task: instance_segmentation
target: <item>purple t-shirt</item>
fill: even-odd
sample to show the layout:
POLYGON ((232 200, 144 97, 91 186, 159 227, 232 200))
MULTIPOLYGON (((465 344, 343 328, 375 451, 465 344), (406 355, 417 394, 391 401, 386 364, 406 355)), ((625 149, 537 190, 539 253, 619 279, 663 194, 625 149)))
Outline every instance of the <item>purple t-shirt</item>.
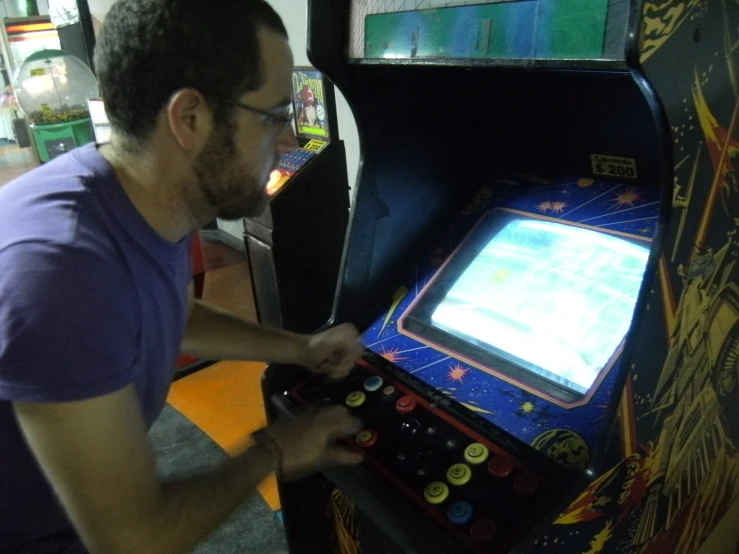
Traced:
POLYGON ((93 144, 77 149, 0 188, 0 552, 34 554, 85 552, 70 524, 23 439, 13 413, 10 401, 60 402, 80 400, 111 393, 135 382, 143 415, 150 426, 161 411, 168 392, 186 322, 187 288, 190 279, 189 238, 173 245, 155 232, 131 203, 112 170, 93 144))

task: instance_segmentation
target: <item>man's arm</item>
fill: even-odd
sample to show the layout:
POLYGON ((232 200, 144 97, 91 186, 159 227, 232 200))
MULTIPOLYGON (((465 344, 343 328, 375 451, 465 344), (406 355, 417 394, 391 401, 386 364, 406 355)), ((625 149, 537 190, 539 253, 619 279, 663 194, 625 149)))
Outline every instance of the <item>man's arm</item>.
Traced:
POLYGON ((359 342, 357 330, 352 325, 343 324, 314 335, 306 335, 265 327, 245 320, 204 302, 193 299, 191 289, 188 321, 182 345, 182 352, 202 359, 259 361, 301 365, 326 374, 334 378, 342 378, 348 374, 364 349, 359 342))
POLYGON ((218 360, 239 360, 308 365, 307 348, 309 336, 277 329, 268 328, 245 320, 205 302, 194 300, 191 305, 190 313, 182 345, 183 352, 201 359, 218 360))
POLYGON ((278 464, 278 452, 282 452, 282 469, 288 477, 314 470, 318 463, 356 463, 361 460, 357 455, 331 445, 332 439, 357 430, 358 422, 352 419, 344 409, 333 409, 307 420, 274 428, 271 433, 280 446, 276 449, 257 446, 215 471, 185 480, 163 484, 158 481, 154 459, 133 384, 119 391, 86 401, 62 403, 37 403, 15 402, 13 406, 21 428, 30 447, 75 527, 91 553, 118 554, 160 554, 185 552, 211 533, 278 464))

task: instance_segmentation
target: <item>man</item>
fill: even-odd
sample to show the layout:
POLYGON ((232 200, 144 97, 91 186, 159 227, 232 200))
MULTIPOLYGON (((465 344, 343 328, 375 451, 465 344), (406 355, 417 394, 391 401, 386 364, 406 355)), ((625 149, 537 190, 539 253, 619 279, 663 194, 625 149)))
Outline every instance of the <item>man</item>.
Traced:
POLYGON ((265 205, 264 185, 279 156, 297 146, 289 123, 292 59, 283 22, 263 0, 236 2, 229 0, 122 0, 109 12, 96 48, 96 70, 114 133, 110 146, 84 146, 0 188, 0 551, 7 553, 170 553, 186 551, 206 536, 271 472, 279 468, 291 479, 325 464, 354 464, 360 457, 333 444, 333 440, 357 429, 357 422, 342 408, 334 408, 298 422, 268 427, 252 449, 212 473, 176 482, 159 483, 146 431, 163 406, 179 350, 202 358, 263 360, 299 364, 338 377, 346 375, 360 351, 355 329, 344 325, 311 337, 261 328, 189 298, 188 235, 215 217, 235 218, 259 212, 265 205))

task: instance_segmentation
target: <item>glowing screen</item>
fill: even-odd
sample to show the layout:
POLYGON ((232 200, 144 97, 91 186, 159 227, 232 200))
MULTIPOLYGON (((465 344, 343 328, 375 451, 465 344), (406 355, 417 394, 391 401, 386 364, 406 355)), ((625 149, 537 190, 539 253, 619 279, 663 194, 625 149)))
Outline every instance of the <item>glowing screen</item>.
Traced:
POLYGON ((618 237, 587 229, 534 219, 516 219, 505 225, 470 263, 432 313, 432 325, 462 340, 491 351, 571 390, 584 393, 589 389, 621 344, 630 326, 649 253, 647 248, 618 237))

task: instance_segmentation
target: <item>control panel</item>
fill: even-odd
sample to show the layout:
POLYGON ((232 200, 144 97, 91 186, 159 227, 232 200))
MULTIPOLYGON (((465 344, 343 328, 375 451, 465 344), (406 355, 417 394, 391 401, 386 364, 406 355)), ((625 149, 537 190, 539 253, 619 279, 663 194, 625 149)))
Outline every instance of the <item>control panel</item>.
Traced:
POLYGON ((358 365, 346 380, 333 382, 312 378, 297 385, 289 394, 298 405, 305 407, 321 404, 345 404, 363 423, 362 431, 346 441, 352 448, 362 451, 367 463, 470 551, 487 554, 506 551, 523 537, 558 500, 563 484, 501 443, 484 436, 463 423, 433 401, 428 400, 373 363, 371 352, 358 365))
POLYGON ((315 152, 302 148, 301 148, 291 152, 281 155, 279 162, 279 169, 291 172, 296 172, 311 159, 317 154, 315 152))

